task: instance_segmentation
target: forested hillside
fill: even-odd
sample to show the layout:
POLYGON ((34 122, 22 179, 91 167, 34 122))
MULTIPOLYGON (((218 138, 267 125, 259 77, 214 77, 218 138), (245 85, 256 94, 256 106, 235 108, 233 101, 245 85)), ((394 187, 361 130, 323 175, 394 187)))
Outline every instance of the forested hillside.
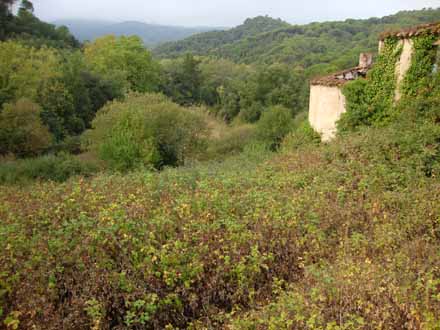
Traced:
POLYGON ((372 18, 365 20, 358 20, 350 19, 343 22, 333 22, 313 23, 306 25, 292 25, 267 18, 258 18, 248 20, 242 25, 230 31, 200 34, 178 42, 165 44, 157 48, 154 52, 156 56, 163 58, 171 58, 180 56, 186 53, 191 53, 195 55, 211 56, 230 59, 238 63, 249 63, 269 64, 277 62, 282 62, 310 69, 311 74, 324 70, 328 72, 334 70, 350 67, 356 63, 360 52, 377 52, 377 45, 378 37, 381 32, 440 20, 440 9, 427 9, 419 11, 406 11, 393 15, 381 18, 372 18), (260 24, 264 28, 257 28, 260 24))
POLYGON ((186 38, 195 34, 220 29, 212 27, 196 27, 192 28, 188 27, 169 26, 154 24, 148 24, 143 22, 133 21, 127 21, 118 23, 94 20, 82 20, 67 19, 63 20, 58 20, 53 23, 57 26, 66 26, 76 38, 83 42, 86 41, 91 41, 103 36, 112 34, 118 36, 128 36, 135 35, 139 37, 143 40, 144 44, 151 47, 161 43, 175 41, 186 38))
POLYGON ((217 49, 226 44, 235 43, 243 39, 250 37, 255 37, 262 33, 273 31, 284 28, 288 28, 290 25, 286 22, 274 19, 267 16, 260 16, 252 19, 248 19, 241 25, 225 31, 217 31, 200 34, 191 37, 185 40, 175 43, 164 44, 156 49, 156 54, 166 57, 183 55, 187 52, 193 53, 199 55, 205 55, 210 53, 210 51, 217 49))
POLYGON ((32 14, 34 10, 33 5, 30 1, 22 1, 16 16, 9 11, 9 6, 16 2, 12 0, 2 0, 0 3, 0 41, 7 39, 19 39, 23 42, 37 46, 45 45, 57 48, 74 48, 79 47, 79 42, 73 37, 65 26, 56 27, 56 26, 42 21, 32 14))

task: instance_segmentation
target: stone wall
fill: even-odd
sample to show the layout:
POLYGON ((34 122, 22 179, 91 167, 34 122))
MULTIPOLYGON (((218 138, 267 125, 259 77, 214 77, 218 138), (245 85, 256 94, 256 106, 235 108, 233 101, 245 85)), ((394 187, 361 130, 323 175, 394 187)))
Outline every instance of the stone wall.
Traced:
MULTIPOLYGON (((371 54, 361 54, 360 59, 359 66, 355 68, 339 72, 332 75, 315 79, 311 81, 309 116, 309 121, 311 125, 316 131, 322 135, 322 141, 330 141, 335 135, 337 130, 335 125, 342 115, 346 110, 346 99, 342 92, 343 85, 351 80, 355 80, 361 77, 365 77, 372 64, 372 58, 371 54)), ((396 78, 395 102, 401 100, 401 86, 408 71, 411 67, 414 50, 414 43, 412 38, 428 32, 433 33, 440 36, 440 23, 433 23, 419 26, 396 32, 385 32, 381 37, 379 44, 379 53, 381 53, 384 47, 384 40, 389 37, 394 37, 399 39, 399 46, 402 46, 402 52, 395 68, 396 78)), ((440 39, 433 44, 440 47, 440 39)), ((435 66, 432 70, 439 70, 435 66)))
POLYGON ((330 141, 336 135, 336 123, 340 118, 341 114, 346 111, 345 102, 346 104, 345 98, 340 87, 336 86, 311 85, 310 96, 309 122, 316 131, 322 135, 322 141, 330 141))

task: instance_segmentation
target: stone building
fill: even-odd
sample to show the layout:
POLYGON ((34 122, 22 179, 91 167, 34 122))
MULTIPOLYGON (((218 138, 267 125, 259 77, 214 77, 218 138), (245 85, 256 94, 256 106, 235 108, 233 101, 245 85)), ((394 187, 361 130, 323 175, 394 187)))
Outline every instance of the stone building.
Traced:
MULTIPOLYGON (((342 92, 342 87, 348 82, 366 76, 368 71, 372 66, 372 54, 361 54, 360 59, 359 66, 354 68, 323 77, 318 78, 311 81, 310 94, 309 117, 309 121, 311 125, 317 132, 321 134, 323 141, 329 141, 336 135, 336 124, 340 117, 346 110, 346 102, 345 97, 342 92)), ((427 32, 432 33, 439 36, 439 40, 434 44, 440 47, 440 23, 423 25, 396 32, 388 32, 381 35, 379 43, 379 53, 383 48, 385 39, 389 37, 395 37, 399 39, 399 43, 402 47, 402 51, 399 59, 396 64, 396 91, 395 100, 397 101, 401 98, 400 89, 401 84, 405 76, 411 65, 414 48, 413 37, 421 35, 427 32)))
POLYGON ((342 92, 342 87, 348 82, 359 78, 360 77, 365 77, 372 64, 372 54, 360 54, 359 66, 324 77, 319 78, 312 80, 310 90, 309 121, 311 125, 317 132, 321 134, 323 141, 328 141, 332 139, 336 132, 336 123, 339 119, 342 113, 346 112, 346 102, 345 97, 342 92))
POLYGON ((436 23, 422 25, 408 29, 397 32, 387 32, 382 34, 380 39, 379 46, 379 53, 383 48, 384 44, 384 40, 389 37, 397 37, 399 40, 399 45, 402 46, 402 51, 400 59, 396 65, 397 86, 396 91, 395 100, 398 101, 401 97, 400 88, 405 76, 407 72, 410 68, 412 61, 412 56, 414 52, 414 43, 412 38, 416 37, 428 32, 439 36, 439 40, 434 43, 436 46, 440 46, 440 22, 436 23))

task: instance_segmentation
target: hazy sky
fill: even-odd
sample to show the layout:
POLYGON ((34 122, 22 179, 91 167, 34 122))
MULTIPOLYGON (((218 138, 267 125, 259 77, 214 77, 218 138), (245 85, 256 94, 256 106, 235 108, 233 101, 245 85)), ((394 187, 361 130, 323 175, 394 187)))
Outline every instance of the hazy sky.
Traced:
POLYGON ((110 0, 33 0, 37 16, 45 20, 51 21, 62 18, 73 18, 96 19, 120 21, 131 20, 174 25, 197 26, 234 26, 243 22, 246 18, 261 15, 267 15, 285 20, 291 23, 305 23, 313 21, 338 20, 349 18, 359 18, 378 17, 394 13, 400 10, 419 9, 426 7, 440 7, 440 0, 126 0, 122 1, 110 0))

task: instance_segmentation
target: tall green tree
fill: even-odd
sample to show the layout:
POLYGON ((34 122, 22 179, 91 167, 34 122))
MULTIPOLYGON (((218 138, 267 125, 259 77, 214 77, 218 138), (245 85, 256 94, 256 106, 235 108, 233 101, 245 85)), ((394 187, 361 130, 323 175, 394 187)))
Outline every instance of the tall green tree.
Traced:
POLYGON ((86 60, 94 72, 117 83, 120 90, 125 91, 130 90, 140 92, 148 92, 157 91, 159 87, 160 73, 160 66, 152 57, 150 52, 145 48, 140 38, 135 36, 125 37, 105 36, 96 40, 92 43, 85 45, 84 53, 86 60))
POLYGON ((76 119, 80 121, 80 126, 76 126, 74 132, 79 133, 83 130, 78 131, 81 125, 84 128, 90 128, 91 122, 95 116, 96 112, 109 101, 122 96, 118 91, 115 85, 110 80, 102 78, 99 74, 93 73, 87 64, 82 53, 78 50, 73 52, 68 52, 64 54, 64 62, 62 66, 62 81, 66 89, 71 94, 76 119))
POLYGON ((200 61, 190 54, 186 54, 183 58, 176 61, 167 62, 164 68, 164 80, 162 86, 162 91, 176 102, 182 105, 188 105, 200 103, 202 99, 202 74, 200 68, 200 61))
MULTIPOLYGON (((39 49, 25 45, 16 41, 0 42, 0 105, 16 101, 21 98, 26 98, 39 104, 42 108, 40 113, 43 123, 48 126, 57 141, 62 140, 67 136, 81 133, 90 123, 94 114, 98 109, 94 108, 83 113, 84 107, 92 108, 90 98, 86 84, 82 79, 81 73, 74 72, 68 76, 69 61, 63 61, 59 53, 53 49, 44 47, 39 49), (86 99, 79 97, 79 93, 84 93, 86 99), (80 80, 84 88, 74 82, 80 80)), ((95 105, 101 107, 108 99, 95 105)))
POLYGON ((38 49, 26 46, 19 42, 13 41, 7 41, 5 42, 0 42, 0 107, 4 102, 14 101, 22 97, 28 98, 32 100, 36 100, 38 93, 47 86, 50 81, 61 77, 61 73, 59 69, 61 65, 60 59, 54 50, 47 48, 38 49))
POLYGON ((14 2, 16 2, 16 0, 0 0, 0 41, 5 40, 6 36, 7 36, 8 28, 10 21, 13 20, 13 16, 11 12, 11 7, 14 2))
POLYGON ((49 24, 38 19, 34 14, 34 7, 31 1, 23 0, 21 2, 16 16, 13 15, 10 9, 12 4, 17 1, 3 1, 0 5, 0 40, 11 39, 19 39, 26 42, 27 44, 39 47, 48 46, 59 48, 79 48, 79 42, 70 33, 66 27, 56 27, 55 25, 49 24))
POLYGON ((37 104, 28 99, 21 99, 16 102, 5 104, 0 114, 0 155, 13 154, 19 157, 34 156, 39 154, 49 147, 52 138, 49 132, 48 127, 44 125, 41 119, 41 107, 37 104))

